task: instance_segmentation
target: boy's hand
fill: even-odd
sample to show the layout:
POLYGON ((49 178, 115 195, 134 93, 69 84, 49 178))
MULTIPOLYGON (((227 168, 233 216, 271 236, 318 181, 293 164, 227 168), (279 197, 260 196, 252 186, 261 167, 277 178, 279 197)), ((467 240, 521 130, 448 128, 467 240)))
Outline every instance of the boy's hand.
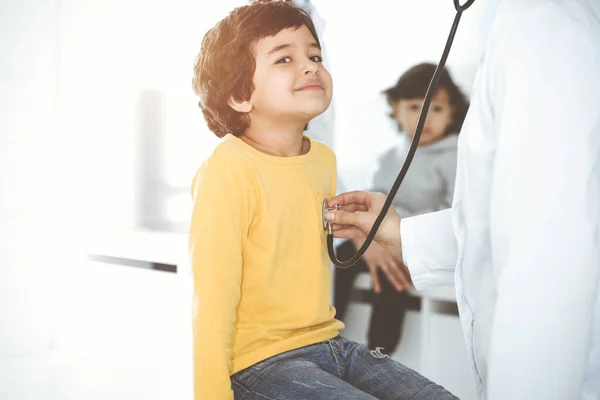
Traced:
MULTIPOLYGON (((333 233, 335 237, 342 238, 363 238, 368 235, 387 198, 383 193, 379 193, 362 191, 354 191, 342 194, 328 201, 328 207, 332 208, 336 206, 340 206, 340 210, 327 212, 326 217, 332 224, 333 233)), ((376 242, 397 256, 401 258, 400 218, 394 209, 390 208, 387 213, 374 238, 376 242)))
MULTIPOLYGON (((379 278, 378 270, 380 268, 394 288, 399 292, 406 291, 410 289, 412 285, 409 272, 398 255, 390 251, 373 241, 362 257, 368 267, 372 278, 374 292, 378 294, 381 293, 381 285, 379 278)), ((361 247, 364 242, 364 238, 352 239, 357 249, 361 247)))

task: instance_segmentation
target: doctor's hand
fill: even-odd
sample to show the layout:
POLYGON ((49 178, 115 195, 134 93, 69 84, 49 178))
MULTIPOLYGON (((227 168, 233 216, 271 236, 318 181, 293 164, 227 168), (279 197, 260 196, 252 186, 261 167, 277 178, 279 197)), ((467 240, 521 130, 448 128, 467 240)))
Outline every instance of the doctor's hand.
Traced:
MULTIPOLYGON (((326 217, 332 224, 333 233, 334 237, 343 238, 363 238, 368 235, 387 198, 383 193, 379 193, 362 191, 354 191, 341 194, 327 202, 330 208, 337 206, 341 208, 336 211, 328 211, 326 217)), ((401 257, 400 218, 394 209, 390 207, 373 240, 391 252, 401 257)))
MULTIPOLYGON (((380 275, 377 273, 380 269, 392 286, 399 292, 410 290, 412 285, 410 275, 407 268, 403 263, 401 257, 397 254, 388 250, 375 242, 372 242, 362 257, 368 268, 372 277, 373 291, 378 294, 381 293, 380 275)), ((352 239, 357 250, 362 246, 365 240, 364 238, 352 239)))

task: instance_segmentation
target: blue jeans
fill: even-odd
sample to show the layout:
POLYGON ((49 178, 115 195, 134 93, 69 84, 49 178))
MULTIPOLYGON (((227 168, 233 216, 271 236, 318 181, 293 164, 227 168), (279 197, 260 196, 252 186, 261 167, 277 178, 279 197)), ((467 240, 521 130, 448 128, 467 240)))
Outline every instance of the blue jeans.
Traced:
POLYGON ((378 351, 371 351, 367 347, 340 337, 331 340, 283 353, 257 363, 231 376, 235 400, 376 400, 398 400, 402 399, 421 400, 448 400, 457 398, 440 386, 378 351))

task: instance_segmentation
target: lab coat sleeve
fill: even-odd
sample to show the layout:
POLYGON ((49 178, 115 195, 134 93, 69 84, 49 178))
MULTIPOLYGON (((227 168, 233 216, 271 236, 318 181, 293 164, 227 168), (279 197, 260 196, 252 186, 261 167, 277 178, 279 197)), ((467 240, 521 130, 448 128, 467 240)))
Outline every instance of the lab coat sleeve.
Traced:
POLYGON ((445 210, 402 219, 400 227, 401 231, 402 255, 404 262, 409 269, 414 286, 418 290, 423 290, 431 287, 447 285, 452 285, 454 281, 454 273, 457 259, 458 249, 452 223, 452 209, 445 210))
POLYGON ((489 98, 494 114, 496 141, 494 174, 491 190, 490 221, 494 273, 497 280, 496 306, 490 343, 487 400, 526 399, 580 399, 592 337, 593 317, 600 265, 599 243, 600 173, 600 77, 597 72, 600 61, 600 35, 586 37, 586 21, 568 21, 569 16, 554 18, 546 14, 518 22, 500 41, 489 67, 493 78, 489 84, 489 98))
POLYGON ((192 191, 193 197, 193 206, 189 237, 189 251, 193 276, 194 290, 193 329, 194 365, 194 399, 233 399, 230 377, 231 369, 231 353, 236 321, 236 311, 241 295, 242 269, 242 255, 253 213, 255 201, 251 180, 243 174, 244 170, 239 159, 218 150, 205 162, 196 175, 192 191))

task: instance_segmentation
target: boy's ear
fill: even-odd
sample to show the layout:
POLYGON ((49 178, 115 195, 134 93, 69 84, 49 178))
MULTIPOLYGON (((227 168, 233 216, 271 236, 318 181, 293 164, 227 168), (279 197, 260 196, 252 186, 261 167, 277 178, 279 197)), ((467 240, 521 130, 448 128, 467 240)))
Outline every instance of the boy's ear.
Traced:
POLYGON ((241 113, 248 113, 253 110, 253 106, 250 100, 245 100, 241 101, 236 99, 232 96, 228 101, 228 105, 234 110, 241 113))

